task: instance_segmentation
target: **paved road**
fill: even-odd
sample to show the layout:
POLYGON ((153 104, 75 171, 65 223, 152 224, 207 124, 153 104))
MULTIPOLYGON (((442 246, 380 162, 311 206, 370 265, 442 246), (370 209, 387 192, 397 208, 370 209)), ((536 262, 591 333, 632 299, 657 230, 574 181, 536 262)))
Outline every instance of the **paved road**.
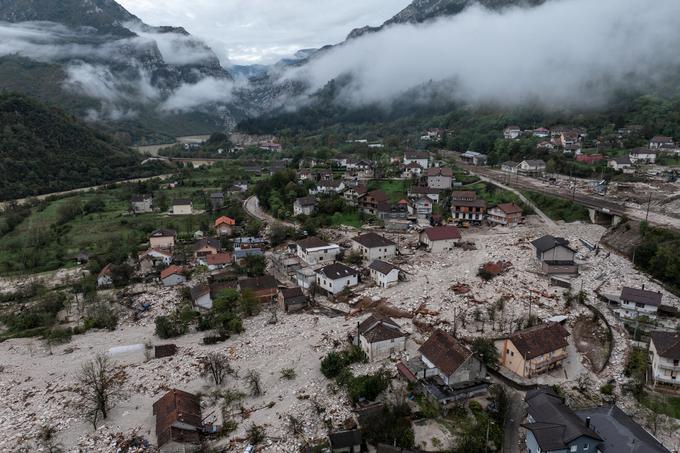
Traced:
POLYGON ((259 200, 256 196, 252 196, 243 201, 243 207, 246 212, 251 216, 263 222, 270 224, 278 223, 291 228, 297 228, 297 225, 293 223, 287 222, 277 219, 270 215, 260 208, 259 204, 259 200))
POLYGON ((504 428, 504 440, 502 449, 503 453, 520 453, 524 450, 520 446, 520 425, 523 421, 525 416, 524 401, 524 393, 506 387, 509 399, 509 405, 507 419, 504 428))

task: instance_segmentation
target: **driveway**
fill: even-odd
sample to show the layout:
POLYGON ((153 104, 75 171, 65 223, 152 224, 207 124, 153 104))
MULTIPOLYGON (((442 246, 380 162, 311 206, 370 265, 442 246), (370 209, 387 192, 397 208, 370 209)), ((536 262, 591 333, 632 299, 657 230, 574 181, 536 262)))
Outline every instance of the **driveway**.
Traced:
POLYGON ((506 387, 509 399, 509 404, 508 413, 504 429, 504 437, 502 453, 520 453, 524 450, 520 446, 520 425, 523 421, 525 417, 524 401, 524 393, 518 391, 510 388, 506 387))

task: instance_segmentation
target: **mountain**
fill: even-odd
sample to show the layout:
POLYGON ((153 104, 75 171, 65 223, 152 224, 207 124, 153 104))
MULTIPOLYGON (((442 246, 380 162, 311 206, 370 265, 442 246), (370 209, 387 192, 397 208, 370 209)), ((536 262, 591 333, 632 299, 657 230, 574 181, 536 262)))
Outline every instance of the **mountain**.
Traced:
POLYGON ((492 10, 500 10, 504 8, 515 6, 538 6, 547 0, 415 0, 401 11, 378 27, 372 27, 368 26, 352 30, 348 35, 347 40, 355 39, 367 33, 371 33, 378 32, 386 27, 396 24, 415 24, 422 23, 439 18, 457 15, 467 8, 474 5, 479 5, 492 10))
POLYGON ((162 169, 157 166, 141 166, 141 157, 109 136, 88 126, 60 109, 50 107, 20 95, 0 95, 0 142, 2 146, 0 157, 0 200, 5 200, 66 190, 156 174, 162 169))
POLYGON ((232 75, 221 66, 219 59, 212 49, 180 27, 151 27, 112 0, 0 0, 0 37, 4 44, 0 53, 0 90, 34 95, 43 101, 65 108, 68 112, 90 121, 129 142, 143 143, 166 142, 179 135, 206 133, 221 130, 248 115, 257 114, 257 109, 246 101, 247 111, 231 99, 232 75), (41 81, 38 87, 31 81, 41 81))

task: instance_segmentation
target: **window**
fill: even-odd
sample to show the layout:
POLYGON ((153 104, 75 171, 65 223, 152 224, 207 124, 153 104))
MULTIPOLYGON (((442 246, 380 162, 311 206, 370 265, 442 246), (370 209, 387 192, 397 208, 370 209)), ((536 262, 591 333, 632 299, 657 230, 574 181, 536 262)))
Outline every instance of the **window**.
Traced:
POLYGON ((583 446, 583 449, 584 451, 589 450, 589 443, 585 443, 583 446))
POLYGON ((570 452, 577 452, 578 447, 576 445, 572 445, 570 449, 570 452))
POLYGON ((641 303, 637 303, 635 304, 637 308, 644 308, 645 306, 645 305, 641 303))

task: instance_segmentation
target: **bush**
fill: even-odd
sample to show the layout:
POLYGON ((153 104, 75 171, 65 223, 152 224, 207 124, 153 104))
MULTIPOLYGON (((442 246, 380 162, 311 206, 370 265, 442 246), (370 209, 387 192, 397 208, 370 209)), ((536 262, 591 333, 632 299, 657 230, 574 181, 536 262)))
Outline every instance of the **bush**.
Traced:
POLYGON ((98 302, 91 306, 87 311, 87 316, 84 322, 84 326, 87 331, 92 328, 101 329, 105 329, 112 331, 116 329, 118 321, 118 315, 111 307, 104 302, 98 302))
POLYGON ((395 406, 386 406, 380 413, 371 415, 367 419, 365 423, 362 423, 362 434, 368 442, 373 444, 384 443, 402 448, 411 448, 415 446, 415 437, 409 417, 411 413, 406 404, 395 406))
POLYGON ((325 356, 321 363, 321 371, 324 376, 330 379, 334 378, 340 374, 340 373, 347 365, 344 358, 342 354, 332 351, 325 356))
POLYGON ((221 334, 219 335, 207 336, 203 338, 203 344, 208 345, 213 345, 218 343, 223 342, 230 338, 231 337, 227 334, 221 334))
POLYGON ((614 386, 613 384, 605 384, 600 387, 600 391, 603 395, 607 395, 610 396, 613 394, 614 386))
POLYGON ((155 332, 158 337, 162 339, 174 338, 185 334, 187 329, 186 325, 182 324, 175 320, 165 316, 160 316, 156 318, 155 323, 156 328, 155 332))
POLYGON ((389 376, 384 372, 382 371, 377 373, 355 377, 351 379, 347 385, 348 394, 351 400, 356 403, 363 398, 373 402, 382 392, 388 388, 390 381, 389 376))

